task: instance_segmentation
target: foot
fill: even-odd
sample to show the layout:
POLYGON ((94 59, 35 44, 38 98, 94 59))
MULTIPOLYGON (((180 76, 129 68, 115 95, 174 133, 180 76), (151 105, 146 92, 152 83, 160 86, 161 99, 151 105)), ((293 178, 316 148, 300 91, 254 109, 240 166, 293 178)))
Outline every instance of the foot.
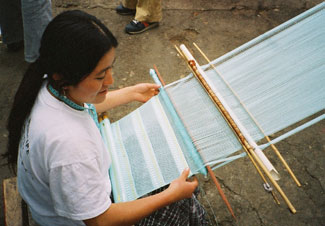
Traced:
POLYGON ((146 22, 141 22, 136 20, 132 20, 125 28, 125 32, 129 34, 138 34, 150 29, 154 28, 159 26, 159 22, 154 22, 150 23, 146 22))
POLYGON ((135 9, 131 9, 124 7, 121 3, 120 5, 116 7, 116 12, 121 15, 135 15, 136 11, 135 9))

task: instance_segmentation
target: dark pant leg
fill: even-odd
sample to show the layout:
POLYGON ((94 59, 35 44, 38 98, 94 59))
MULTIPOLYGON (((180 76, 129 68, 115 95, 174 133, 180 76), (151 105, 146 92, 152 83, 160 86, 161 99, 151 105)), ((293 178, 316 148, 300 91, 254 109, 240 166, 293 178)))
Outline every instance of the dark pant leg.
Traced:
POLYGON ((23 40, 23 26, 21 10, 21 4, 20 0, 0 0, 0 26, 2 35, 2 39, 5 44, 9 44, 21 41, 23 40))

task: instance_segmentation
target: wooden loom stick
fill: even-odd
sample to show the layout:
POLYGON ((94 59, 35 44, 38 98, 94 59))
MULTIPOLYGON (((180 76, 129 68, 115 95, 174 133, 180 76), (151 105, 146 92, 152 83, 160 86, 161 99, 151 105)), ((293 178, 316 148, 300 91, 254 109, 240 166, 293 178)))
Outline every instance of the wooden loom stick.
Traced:
POLYGON ((242 102, 237 94, 231 87, 229 84, 217 70, 215 66, 213 65, 209 59, 203 52, 196 44, 197 43, 193 43, 193 44, 205 59, 209 64, 215 71, 224 82, 231 91, 235 96, 254 122, 260 131, 264 136, 268 142, 269 142, 271 147, 274 151, 285 167, 288 171, 292 178, 299 188, 301 185, 299 181, 296 177, 287 163, 279 151, 274 144, 272 144, 270 139, 269 136, 266 135, 264 131, 254 117, 247 108, 245 104, 242 102))
MULTIPOLYGON (((210 166, 206 166, 206 168, 208 172, 216 186, 221 197, 225 203, 229 211, 235 220, 237 220, 232 209, 230 204, 225 195, 219 183, 210 166)), ((165 86, 165 83, 160 74, 156 66, 157 65, 154 65, 154 69, 162 85, 165 86)))
POLYGON ((248 142, 246 138, 238 127, 234 120, 224 106, 220 100, 215 94, 212 90, 210 86, 205 80, 199 71, 194 60, 190 59, 184 54, 187 60, 187 62, 194 72, 194 74, 203 87, 218 107, 218 108, 224 117, 229 123, 229 124, 242 145, 243 146, 245 147, 245 151, 250 154, 251 154, 254 159, 268 177, 269 179, 278 191, 288 206, 292 213, 296 213, 296 210, 281 188, 268 171, 265 166, 255 153, 253 148, 248 142))
MULTIPOLYGON (((279 205, 280 203, 278 199, 273 191, 272 187, 270 186, 265 177, 261 171, 261 170, 252 156, 248 151, 244 145, 243 147, 254 166, 264 183, 263 186, 265 190, 271 194, 275 202, 279 205)), ((183 58, 184 60, 188 60, 186 58, 179 48, 175 45, 175 47, 176 49, 183 58)), ((187 64, 192 72, 194 74, 195 74, 194 70, 187 64)), ((210 98, 211 98, 213 102, 216 106, 218 109, 218 107, 214 102, 210 94, 208 94, 210 98)), ((227 124, 231 127, 230 123, 224 118, 225 119, 227 124)))

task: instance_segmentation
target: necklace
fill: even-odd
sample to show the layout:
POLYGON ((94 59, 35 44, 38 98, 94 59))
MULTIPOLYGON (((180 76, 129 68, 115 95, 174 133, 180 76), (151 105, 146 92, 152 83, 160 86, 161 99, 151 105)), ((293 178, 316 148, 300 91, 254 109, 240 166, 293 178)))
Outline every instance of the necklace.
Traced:
POLYGON ((49 84, 47 87, 50 92, 51 93, 57 98, 62 101, 66 104, 72 108, 76 110, 81 111, 85 110, 86 108, 79 105, 75 103, 66 97, 67 96, 62 95, 49 84))

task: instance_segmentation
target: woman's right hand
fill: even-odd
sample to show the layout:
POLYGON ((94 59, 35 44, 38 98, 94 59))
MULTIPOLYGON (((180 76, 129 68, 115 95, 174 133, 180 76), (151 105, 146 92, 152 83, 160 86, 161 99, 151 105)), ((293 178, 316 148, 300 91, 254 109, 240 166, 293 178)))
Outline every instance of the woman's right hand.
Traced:
POLYGON ((168 194, 172 202, 175 202, 186 198, 190 198, 198 185, 198 180, 194 176, 193 180, 188 180, 188 176, 191 170, 188 168, 184 170, 180 176, 180 177, 173 181, 165 191, 169 193, 168 194))
POLYGON ((110 225, 132 225, 157 210, 170 204, 175 202, 186 198, 190 198, 192 194, 198 185, 198 180, 195 178, 189 182, 188 177, 190 170, 186 168, 182 173, 180 177, 172 182, 168 188, 160 193, 154 195, 128 202, 114 203, 102 214, 96 217, 89 219, 83 221, 87 226, 110 225))

